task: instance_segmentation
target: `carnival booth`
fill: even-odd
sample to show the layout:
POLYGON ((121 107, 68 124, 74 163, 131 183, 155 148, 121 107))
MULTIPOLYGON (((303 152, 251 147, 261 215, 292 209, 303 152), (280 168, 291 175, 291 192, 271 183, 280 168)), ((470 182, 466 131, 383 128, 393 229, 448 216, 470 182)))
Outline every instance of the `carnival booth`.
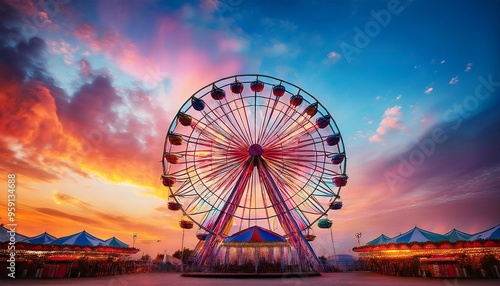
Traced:
POLYGON ((9 230, 2 226, 0 230, 0 273, 0 277, 7 277, 6 269, 11 264, 8 260, 11 251, 15 251, 15 276, 21 278, 52 278, 98 276, 113 275, 123 273, 123 263, 129 255, 136 253, 140 250, 131 247, 114 237, 107 240, 100 239, 85 231, 59 238, 45 232, 30 238, 22 235, 11 236, 17 239, 10 239, 9 230))
POLYGON ((362 246, 352 249, 360 255, 360 259, 371 265, 371 270, 391 275, 445 277, 449 278, 474 276, 481 277, 493 277, 500 278, 499 268, 500 264, 500 224, 489 229, 474 234, 470 234, 454 229, 444 234, 439 234, 416 227, 406 232, 391 238, 383 234, 362 246))
POLYGON ((258 226, 254 226, 238 232, 227 238, 221 243, 217 264, 223 268, 216 272, 233 272, 258 273, 283 272, 293 270, 299 263, 297 254, 293 251, 289 242, 283 237, 271 231, 258 226))

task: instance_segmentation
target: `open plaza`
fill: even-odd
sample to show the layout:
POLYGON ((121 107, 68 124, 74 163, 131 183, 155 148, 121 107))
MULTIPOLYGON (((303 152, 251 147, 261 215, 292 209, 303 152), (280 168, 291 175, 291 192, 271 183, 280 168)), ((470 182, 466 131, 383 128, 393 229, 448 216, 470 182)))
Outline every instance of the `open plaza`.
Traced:
POLYGON ((404 285, 407 286, 434 285, 449 286, 453 285, 458 286, 465 286, 498 285, 498 279, 440 279, 409 277, 401 277, 391 276, 368 272, 348 272, 344 273, 322 273, 321 276, 300 278, 283 276, 274 278, 208 278, 186 277, 181 276, 180 273, 147 273, 102 277, 84 278, 50 279, 36 280, 35 284, 33 280, 19 279, 6 279, 0 280, 0 284, 7 286, 13 285, 107 285, 111 286, 146 285, 179 285, 188 286, 192 285, 201 286, 215 285, 219 286, 246 285, 250 286, 255 285, 263 285, 270 286, 277 285, 300 286, 312 285, 317 286, 353 286, 357 285, 370 286, 404 285))

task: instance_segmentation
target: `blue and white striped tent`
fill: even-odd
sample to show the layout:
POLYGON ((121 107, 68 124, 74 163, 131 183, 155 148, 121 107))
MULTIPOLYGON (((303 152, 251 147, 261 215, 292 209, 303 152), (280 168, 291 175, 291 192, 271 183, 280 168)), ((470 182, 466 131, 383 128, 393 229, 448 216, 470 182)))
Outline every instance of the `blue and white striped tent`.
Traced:
POLYGON ((11 240, 11 237, 16 237, 15 238, 15 242, 21 242, 28 238, 27 237, 27 236, 19 234, 20 233, 15 232, 11 232, 11 229, 7 228, 5 228, 3 224, 1 225, 0 226, 0 242, 7 242, 11 240), (11 233, 15 235, 12 236, 11 233))
POLYGON ((46 232, 42 233, 42 234, 25 239, 23 242, 27 243, 36 244, 48 244, 57 239, 53 236, 46 232))
POLYGON ((461 241, 465 241, 469 240, 472 235, 461 231, 454 228, 454 229, 450 231, 443 235, 451 242, 461 241))
POLYGON ((59 245, 69 245, 90 246, 107 245, 105 241, 98 238, 92 235, 85 231, 84 231, 77 233, 67 236, 59 238, 51 242, 50 244, 59 245))
POLYGON ((500 224, 497 225, 484 231, 483 231, 475 234, 470 237, 470 240, 487 239, 500 239, 500 224))
POLYGON ((105 240, 106 245, 114 247, 120 247, 127 248, 129 247, 128 244, 126 244, 119 240, 115 237, 108 238, 110 239, 105 240))
POLYGON ((386 243, 400 243, 421 242, 425 242, 429 241, 433 242, 446 241, 447 237, 443 235, 432 232, 416 227, 407 232, 394 237, 386 243))

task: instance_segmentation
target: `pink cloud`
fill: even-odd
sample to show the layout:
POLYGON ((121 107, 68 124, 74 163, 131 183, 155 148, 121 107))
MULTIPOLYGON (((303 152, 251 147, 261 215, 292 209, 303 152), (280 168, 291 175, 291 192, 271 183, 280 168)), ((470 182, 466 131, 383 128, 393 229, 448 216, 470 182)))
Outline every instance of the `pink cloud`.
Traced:
POLYGON ((401 106, 394 106, 394 107, 386 109, 385 113, 384 111, 384 116, 388 117, 390 116, 397 117, 401 117, 401 106))
POLYGON ((369 138, 369 142, 382 142, 386 135, 390 132, 394 130, 403 129, 400 121, 402 116, 401 106, 395 106, 385 110, 383 117, 377 129, 376 128, 376 133, 369 138))

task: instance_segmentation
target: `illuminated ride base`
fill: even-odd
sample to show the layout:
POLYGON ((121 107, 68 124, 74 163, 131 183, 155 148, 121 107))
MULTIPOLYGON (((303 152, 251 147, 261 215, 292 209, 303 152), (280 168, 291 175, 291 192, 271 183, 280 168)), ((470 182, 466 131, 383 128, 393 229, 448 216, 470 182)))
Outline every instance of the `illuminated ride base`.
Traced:
POLYGON ((186 266, 186 271, 209 273, 316 273, 320 270, 320 263, 310 243, 315 237, 312 233, 312 227, 316 222, 320 228, 330 228, 332 223, 327 216, 328 211, 342 208, 340 189, 347 184, 345 151, 341 133, 331 115, 314 97, 296 85, 274 77, 254 74, 227 77, 209 84, 197 91, 181 106, 167 132, 162 157, 163 174, 162 181, 169 191, 168 208, 173 211, 181 211, 183 215, 179 225, 184 229, 198 228, 196 234, 199 241, 195 248, 195 254, 186 266))

